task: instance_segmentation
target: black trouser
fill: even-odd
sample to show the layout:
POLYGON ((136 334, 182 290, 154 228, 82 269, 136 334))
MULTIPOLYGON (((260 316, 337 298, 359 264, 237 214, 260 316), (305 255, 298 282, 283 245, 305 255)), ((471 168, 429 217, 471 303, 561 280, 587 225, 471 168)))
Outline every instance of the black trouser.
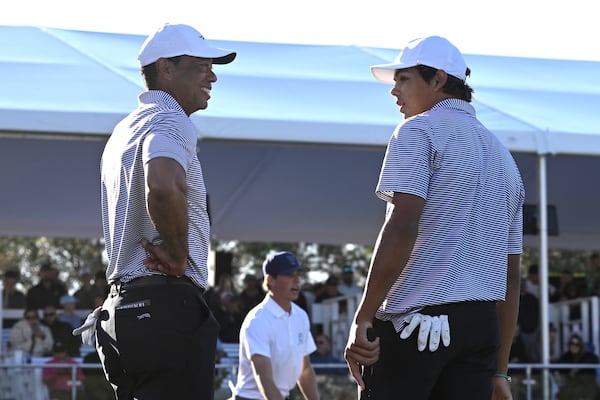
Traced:
POLYGON ((420 313, 428 315, 448 315, 451 340, 449 348, 441 343, 437 351, 431 353, 427 348, 421 352, 417 349, 418 326, 409 338, 401 340, 392 323, 378 320, 374 321, 374 334, 380 338, 380 356, 377 363, 364 369, 363 378, 366 386, 360 397, 363 400, 490 400, 492 393, 492 378, 496 370, 497 359, 496 355, 499 342, 498 321, 495 302, 463 302, 424 308, 420 313))
POLYGON ((210 399, 214 397, 215 356, 218 325, 205 302, 201 291, 189 279, 155 275, 138 278, 126 284, 113 284, 109 294, 103 305, 102 320, 97 330, 97 348, 107 378, 113 386, 118 400, 210 399))

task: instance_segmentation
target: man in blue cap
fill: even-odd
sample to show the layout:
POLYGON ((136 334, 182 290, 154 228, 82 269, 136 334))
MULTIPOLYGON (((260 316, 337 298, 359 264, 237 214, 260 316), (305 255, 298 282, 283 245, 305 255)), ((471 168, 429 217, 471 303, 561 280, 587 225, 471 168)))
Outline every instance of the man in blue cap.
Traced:
POLYGON ((267 293, 263 301, 249 312, 243 322, 240 333, 240 348, 238 377, 233 399, 238 400, 263 399, 272 400, 283 400, 288 398, 290 391, 297 383, 306 399, 311 400, 319 399, 314 371, 311 365, 309 355, 317 349, 312 337, 308 314, 293 302, 298 298, 300 290, 300 272, 301 266, 294 254, 287 252, 276 252, 268 255, 263 264, 264 286, 267 293))

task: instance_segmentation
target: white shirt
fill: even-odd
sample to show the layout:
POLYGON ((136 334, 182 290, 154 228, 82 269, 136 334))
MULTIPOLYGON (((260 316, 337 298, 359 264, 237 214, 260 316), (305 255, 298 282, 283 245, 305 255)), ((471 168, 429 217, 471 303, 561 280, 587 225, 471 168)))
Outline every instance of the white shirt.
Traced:
POLYGON ((293 302, 291 312, 289 314, 275 302, 269 294, 263 301, 248 313, 243 322, 240 333, 239 367, 235 392, 237 396, 253 399, 264 399, 258 388, 252 369, 251 360, 252 355, 258 354, 269 358, 271 362, 273 380, 283 397, 287 397, 299 378, 304 357, 315 351, 316 347, 310 331, 310 325, 307 313, 293 302))

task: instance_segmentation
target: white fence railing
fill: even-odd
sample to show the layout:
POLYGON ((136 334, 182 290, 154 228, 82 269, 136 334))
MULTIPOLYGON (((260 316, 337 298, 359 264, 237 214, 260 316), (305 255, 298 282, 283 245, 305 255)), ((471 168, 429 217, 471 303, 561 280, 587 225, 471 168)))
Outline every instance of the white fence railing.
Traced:
MULTIPOLYGON (((575 332, 581 335, 586 342, 592 346, 595 353, 600 354, 600 301, 598 297, 587 297, 553 303, 549 305, 549 319, 554 331, 550 345, 551 358, 557 356, 563 352, 571 334, 575 332), (573 312, 581 317, 572 320, 573 312)), ((354 314, 361 296, 344 296, 325 300, 321 303, 312 304, 311 322, 315 325, 321 325, 323 333, 327 334, 331 339, 332 353, 339 357, 343 357, 343 353, 354 314)), ((3 319, 21 319, 25 310, 5 309, 0 308, 0 332, 2 332, 2 344, 0 348, 0 380, 0 385, 7 386, 6 382, 10 382, 12 391, 17 387, 21 392, 25 393, 30 397, 4 397, 0 386, 0 399, 7 398, 22 399, 45 399, 39 395, 44 386, 41 382, 41 372, 42 366, 29 364, 21 365, 7 361, 8 354, 2 354, 2 350, 6 348, 5 342, 8 338, 8 329, 3 329, 3 319)), ((510 368, 518 368, 526 370, 527 378, 525 382, 530 393, 532 371, 537 370, 545 371, 562 367, 557 364, 545 365, 541 364, 525 365, 514 364, 510 368)), ((238 365, 231 359, 236 359, 236 355, 231 354, 225 363, 217 364, 217 368, 225 371, 229 378, 235 377, 238 365)), ((84 367, 101 368, 98 364, 80 364, 68 366, 75 375, 76 368, 84 367)), ((79 310, 78 313, 83 317, 87 316, 88 310, 79 310)), ((581 368, 600 368, 600 366, 582 365, 581 368)), ((570 364, 571 369, 577 365, 570 364)), ((76 399, 76 393, 71 399, 76 399)), ((50 368, 44 364, 43 368, 50 368)), ((0 297, 2 291, 0 287, 0 297)))
MULTIPOLYGON (((558 302, 549 304, 550 314, 550 323, 554 332, 553 339, 550 345, 550 357, 552 358, 561 354, 564 350, 571 334, 578 333, 593 349, 596 354, 600 354, 600 297, 593 296, 558 302), (576 319, 570 318, 574 310, 580 317, 576 319)), ((354 314, 360 300, 360 296, 347 297, 343 296, 325 300, 321 303, 312 304, 312 324, 322 325, 322 331, 331 338, 332 349, 333 355, 342 356, 354 314)))

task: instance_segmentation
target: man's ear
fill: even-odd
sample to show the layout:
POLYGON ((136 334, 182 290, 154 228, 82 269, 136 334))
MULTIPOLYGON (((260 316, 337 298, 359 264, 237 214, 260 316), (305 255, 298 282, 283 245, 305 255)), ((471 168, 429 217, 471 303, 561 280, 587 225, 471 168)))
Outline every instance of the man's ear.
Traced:
POLYGON ((168 77, 172 73, 173 63, 168 60, 169 59, 163 58, 161 58, 156 61, 157 74, 158 72, 159 77, 164 77, 162 76, 168 77))
POLYGON ((434 89, 441 89, 446 84, 448 77, 447 73, 445 71, 441 70, 437 70, 435 75, 432 80, 432 81, 434 85, 434 89))

